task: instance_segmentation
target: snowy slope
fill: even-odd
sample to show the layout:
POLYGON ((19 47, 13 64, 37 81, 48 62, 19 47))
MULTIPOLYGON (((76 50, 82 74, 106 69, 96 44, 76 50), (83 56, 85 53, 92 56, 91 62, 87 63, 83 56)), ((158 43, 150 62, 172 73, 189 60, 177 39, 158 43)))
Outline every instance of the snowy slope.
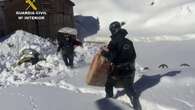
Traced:
MULTIPOLYGON (((65 67, 60 55, 56 55, 56 46, 37 36, 20 30, 15 33, 1 43, 1 61, 0 84, 0 97, 1 109, 10 110, 14 109, 17 110, 24 110, 28 109, 37 110, 53 110, 55 109, 62 110, 66 109, 75 110, 79 108, 90 110, 102 110, 109 109, 123 110, 132 109, 126 104, 130 102, 122 89, 114 90, 117 100, 109 99, 102 99, 105 95, 104 88, 92 87, 85 84, 85 77, 87 72, 92 58, 102 44, 84 44, 84 48, 76 48, 75 69, 71 70, 65 67), (12 67, 12 63, 17 60, 18 51, 25 47, 31 47, 41 52, 46 51, 50 53, 44 55, 48 60, 44 62, 40 62, 35 66, 28 64, 16 67, 12 67), (11 43, 18 46, 11 48, 7 46, 7 43, 11 43), (15 39, 23 39, 19 45, 15 39), (45 49, 52 49, 48 51, 45 49), (14 54, 7 54, 11 52, 14 54)), ((195 94, 194 57, 194 51, 193 46, 195 41, 193 41, 179 42, 144 43, 135 43, 138 56, 137 61, 137 69, 135 85, 137 91, 140 95, 140 99, 143 110, 195 110, 195 99, 193 98, 195 94), (165 63, 170 67, 167 69, 158 69, 158 64, 165 63), (182 67, 178 66, 184 61, 192 66, 190 67, 182 67), (145 66, 149 66, 149 70, 142 70, 145 66)))
MULTIPOLYGON (((67 76, 71 76, 70 71, 69 69, 64 66, 64 63, 61 57, 60 53, 57 53, 57 46, 51 43, 46 39, 44 39, 40 37, 21 30, 16 31, 16 32, 6 39, 2 40, 0 43, 0 61, 1 59, 0 66, 0 85, 5 87, 8 86, 27 82, 35 80, 41 78, 52 76, 54 76, 66 73, 67 76), (31 48, 36 50, 42 54, 46 60, 47 61, 42 61, 40 62, 36 65, 27 64, 23 64, 19 66, 14 67, 13 65, 19 60, 19 56, 20 52, 21 51, 26 48, 31 48)), ((75 51, 76 51, 76 55, 77 57, 75 59, 76 67, 82 66, 84 64, 88 64, 98 48, 99 47, 93 48, 90 47, 92 46, 87 46, 83 48, 78 47, 75 51)))
POLYGON ((128 106, 124 106, 123 104, 118 101, 113 100, 109 99, 101 99, 97 96, 96 96, 89 94, 77 94, 73 92, 54 87, 32 86, 34 85, 23 85, 25 86, 10 88, 4 89, 0 91, 0 100, 1 106, 0 108, 6 110, 67 110, 80 110, 78 109, 87 110, 105 110, 103 109, 111 110, 115 109, 116 110, 128 110, 128 106))
MULTIPOLYGON (((98 94, 97 90, 94 92, 87 88, 79 87, 67 81, 75 76, 80 72, 83 77, 87 70, 87 68, 81 71, 81 69, 84 65, 88 65, 91 59, 98 49, 98 45, 84 45, 84 48, 78 48, 75 50, 77 55, 75 59, 76 68, 73 71, 68 68, 66 68, 61 58, 61 56, 56 54, 56 48, 53 44, 48 41, 43 39, 38 36, 19 30, 8 38, 2 41, 0 47, 1 45, 0 59, 1 57, 0 88, 0 101, 1 105, 0 109, 9 110, 15 109, 16 110, 24 110, 28 109, 37 110, 55 110, 53 109, 63 110, 66 108, 71 110, 75 110, 79 108, 85 109, 96 110, 107 108, 108 110, 118 107, 118 109, 128 109, 129 107, 124 105, 120 102, 115 100, 103 99, 101 95, 99 96, 90 93, 98 94), (42 53, 47 60, 38 63, 37 65, 25 64, 15 67, 12 66, 13 63, 18 60, 18 51, 26 47, 35 49, 41 53, 46 51, 50 53, 42 53), (14 47, 9 47, 7 43, 11 43, 14 47), (18 39, 22 39, 23 42, 17 43, 18 39), (51 49, 50 51, 45 50, 47 49, 51 49), (90 94, 86 93, 88 90, 90 94), (78 99, 83 99, 79 101, 78 99)), ((82 83, 85 85, 85 82, 79 82, 82 83)))
MULTIPOLYGON (((194 76, 195 68, 195 51, 194 47, 195 37, 195 20, 194 22, 195 14, 195 4, 194 0, 125 0, 81 0, 83 1, 73 0, 76 4, 75 9, 75 15, 78 15, 89 18, 98 24, 97 29, 91 29, 94 32, 87 32, 89 30, 84 27, 82 29, 87 33, 90 33, 88 38, 84 39, 87 41, 101 42, 108 42, 110 34, 108 28, 109 23, 116 20, 127 22, 124 28, 128 30, 129 34, 128 38, 133 39, 137 54, 137 68, 135 84, 136 90, 140 95, 140 99, 143 110, 195 110, 195 74, 194 76), (166 64, 170 67, 167 69, 160 69, 157 67, 161 64, 166 64), (181 67, 182 62, 190 65, 192 67, 181 67), (143 70, 144 67, 149 67, 149 70, 143 70)), ((43 39, 38 36, 19 30, 14 33, 8 38, 4 40, 0 39, 0 109, 7 110, 62 110, 66 109, 71 110, 76 110, 80 109, 89 110, 114 110, 132 110, 126 104, 130 102, 122 89, 115 89, 114 92, 116 96, 116 99, 102 99, 105 95, 104 88, 92 87, 85 84, 85 76, 88 70, 92 58, 102 44, 91 44, 85 43, 82 48, 80 47, 76 48, 75 68, 72 70, 66 67, 65 66, 60 55, 56 53, 56 45, 49 43, 47 39, 43 39), (32 48, 42 53, 47 60, 38 63, 37 65, 25 64, 15 67, 12 65, 18 60, 19 52, 25 48, 32 48)))
POLYGON ((109 24, 113 21, 125 21, 126 25, 125 27, 129 33, 129 37, 136 37, 133 39, 140 41, 148 41, 171 40, 175 40, 177 41, 183 39, 195 39, 194 35, 195 21, 194 22, 195 14, 195 4, 194 0, 137 0, 101 0, 95 1, 97 0, 82 0, 82 2, 78 0, 72 0, 76 3, 75 10, 75 15, 92 16, 99 19, 100 23, 100 29, 98 33, 91 36, 93 38, 89 39, 94 41, 94 39, 99 40, 107 39, 110 34, 108 28, 109 24), (107 38, 101 38, 105 36, 107 38))
MULTIPOLYGON (((155 108, 159 108, 159 110, 167 110, 165 109, 172 110, 193 110, 195 109, 194 96, 195 85, 194 78, 195 78, 194 73, 194 69, 180 69, 174 68, 164 71, 149 71, 145 73, 144 74, 141 78, 140 77, 136 83, 135 83, 137 90, 141 92, 141 98, 142 98, 151 103, 151 101, 154 105, 154 107, 153 109, 155 110, 155 108)), ((144 107, 144 102, 142 102, 143 104, 144 107)), ((145 107, 148 109, 150 108, 145 107)))
POLYGON ((194 46, 195 40, 190 40, 190 41, 172 42, 162 42, 144 43, 141 42, 137 43, 135 41, 135 47, 138 54, 137 60, 138 64, 139 64, 145 67, 146 66, 147 66, 154 69, 158 67, 161 64, 166 64, 171 68, 179 68, 181 64, 186 63, 190 65, 192 66, 190 67, 195 67, 195 57, 194 59, 195 53, 195 49, 193 48, 194 46))

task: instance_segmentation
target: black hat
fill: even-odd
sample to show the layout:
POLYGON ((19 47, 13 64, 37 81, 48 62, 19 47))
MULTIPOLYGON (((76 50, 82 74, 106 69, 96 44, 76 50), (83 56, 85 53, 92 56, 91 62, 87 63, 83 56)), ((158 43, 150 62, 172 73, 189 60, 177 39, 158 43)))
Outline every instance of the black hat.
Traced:
POLYGON ((117 32, 119 32, 117 31, 121 29, 121 25, 120 22, 116 21, 115 21, 111 23, 109 27, 110 32, 113 34, 117 32))

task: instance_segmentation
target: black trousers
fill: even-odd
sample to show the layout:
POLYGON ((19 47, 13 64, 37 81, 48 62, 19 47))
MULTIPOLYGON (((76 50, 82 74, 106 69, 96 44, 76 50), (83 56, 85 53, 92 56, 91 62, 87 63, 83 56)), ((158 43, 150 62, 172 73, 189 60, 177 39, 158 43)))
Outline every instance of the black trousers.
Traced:
POLYGON ((122 85, 124 88, 125 92, 128 96, 129 98, 136 97, 137 95, 134 89, 133 85, 134 81, 135 71, 134 71, 130 73, 129 71, 129 75, 125 76, 114 76, 112 75, 108 76, 107 81, 105 85, 106 97, 113 97, 113 87, 117 84, 118 80, 120 80, 122 84, 122 85))
POLYGON ((64 54, 62 51, 62 55, 65 65, 68 66, 73 67, 74 66, 73 61, 74 63, 74 53, 64 54))
POLYGON ((113 75, 108 76, 107 81, 105 85, 106 97, 108 98, 113 97, 113 88, 117 83, 119 79, 122 83, 123 88, 124 87, 125 92, 129 98, 133 106, 134 110, 142 110, 142 109, 141 105, 139 101, 139 96, 136 92, 133 85, 134 83, 135 71, 131 72, 129 72, 129 75, 125 76, 111 76, 113 75))

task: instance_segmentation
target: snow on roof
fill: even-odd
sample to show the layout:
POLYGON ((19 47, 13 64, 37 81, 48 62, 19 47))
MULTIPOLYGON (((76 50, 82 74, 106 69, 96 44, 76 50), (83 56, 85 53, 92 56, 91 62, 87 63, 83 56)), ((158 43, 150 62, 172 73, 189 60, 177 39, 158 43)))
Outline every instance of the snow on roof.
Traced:
POLYGON ((78 32, 77 31, 75 28, 67 27, 66 27, 59 29, 58 32, 61 33, 75 35, 77 35, 78 32))

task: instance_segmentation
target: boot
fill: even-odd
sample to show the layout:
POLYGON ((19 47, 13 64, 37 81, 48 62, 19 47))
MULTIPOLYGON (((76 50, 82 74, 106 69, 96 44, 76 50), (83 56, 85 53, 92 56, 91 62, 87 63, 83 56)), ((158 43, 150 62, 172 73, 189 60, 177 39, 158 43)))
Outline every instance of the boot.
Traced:
POLYGON ((106 97, 104 98, 113 98, 113 95, 106 94, 106 97))
POLYGON ((133 97, 131 103, 132 101, 132 103, 134 110, 142 110, 142 108, 138 97, 133 97))

